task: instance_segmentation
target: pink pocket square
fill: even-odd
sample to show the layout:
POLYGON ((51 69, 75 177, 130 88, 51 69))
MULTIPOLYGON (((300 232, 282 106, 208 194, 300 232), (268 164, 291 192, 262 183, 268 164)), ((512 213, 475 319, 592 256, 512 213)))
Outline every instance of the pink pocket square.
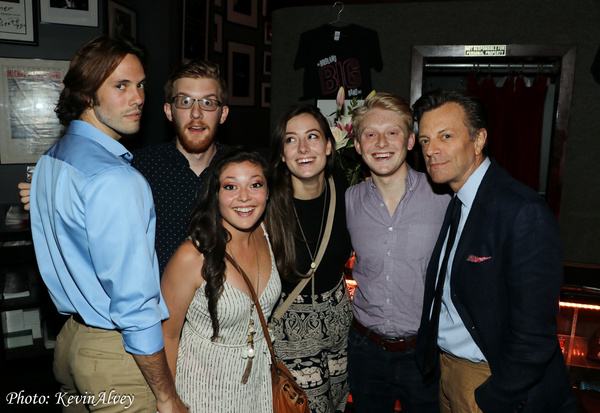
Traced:
POLYGON ((469 255, 467 259, 468 263, 469 262, 479 263, 487 260, 492 258, 490 256, 486 257, 478 257, 474 255, 469 255))

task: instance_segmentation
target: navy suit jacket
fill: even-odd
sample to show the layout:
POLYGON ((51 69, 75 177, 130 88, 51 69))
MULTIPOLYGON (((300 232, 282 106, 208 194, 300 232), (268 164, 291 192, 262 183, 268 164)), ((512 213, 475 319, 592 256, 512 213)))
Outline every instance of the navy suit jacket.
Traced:
MULTIPOLYGON (((458 244, 452 267, 451 278, 452 301, 471 336, 486 357, 491 371, 491 377, 475 391, 476 401, 483 412, 565 412, 576 411, 574 399, 557 336, 556 319, 563 276, 562 249, 557 221, 544 201, 537 193, 516 180, 493 160, 478 190, 458 244)), ((449 225, 450 220, 446 217, 428 267, 422 318, 417 344, 417 361, 424 374, 429 375, 435 372, 426 371, 424 359, 440 254, 449 225)))

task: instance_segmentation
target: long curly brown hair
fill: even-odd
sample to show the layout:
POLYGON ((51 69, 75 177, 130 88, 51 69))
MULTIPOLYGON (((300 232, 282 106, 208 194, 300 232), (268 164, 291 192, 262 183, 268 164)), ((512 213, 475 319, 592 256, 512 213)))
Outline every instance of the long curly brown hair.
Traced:
MULTIPOLYGON (((226 269, 225 256, 227 244, 231 239, 231 234, 223 225, 223 219, 219 209, 219 201, 220 179, 222 173, 229 165, 247 162, 260 166, 267 181, 267 187, 271 188, 271 176, 270 167, 265 159, 257 152, 240 147, 231 147, 225 151, 214 160, 208 171, 201 195, 190 220, 189 231, 191 239, 197 250, 204 255, 204 264, 202 270, 202 276, 206 282, 205 295, 208 301, 208 307, 213 329, 212 341, 216 340, 219 335, 219 326, 217 310, 217 304, 225 282, 226 269)), ((269 188, 269 197, 264 215, 261 220, 265 225, 273 248, 283 242, 290 242, 280 235, 283 226, 281 215, 277 213, 278 207, 277 202, 272 199, 273 192, 269 188)))

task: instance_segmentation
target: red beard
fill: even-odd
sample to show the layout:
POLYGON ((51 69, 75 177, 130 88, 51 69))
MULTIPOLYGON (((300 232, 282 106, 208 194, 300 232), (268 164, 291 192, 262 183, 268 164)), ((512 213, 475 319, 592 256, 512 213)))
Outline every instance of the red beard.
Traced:
POLYGON ((177 139, 185 151, 192 154, 198 154, 203 153, 214 143, 215 133, 206 124, 202 123, 191 122, 183 127, 178 128, 177 133, 177 139), (205 128, 202 133, 193 134, 192 135, 188 129, 192 126, 199 126, 205 128))

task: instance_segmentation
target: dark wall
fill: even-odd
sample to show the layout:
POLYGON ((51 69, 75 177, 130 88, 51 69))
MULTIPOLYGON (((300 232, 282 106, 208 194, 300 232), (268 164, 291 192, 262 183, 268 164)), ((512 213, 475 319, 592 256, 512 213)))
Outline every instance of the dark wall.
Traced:
MULTIPOLYGON (((501 1, 459 1, 383 4, 346 5, 342 14, 343 19, 378 31, 384 66, 382 72, 373 72, 373 85, 376 90, 393 92, 409 98, 411 75, 411 46, 416 45, 488 44, 577 44, 577 53, 561 205, 560 224, 565 250, 564 260, 576 262, 600 264, 600 164, 600 115, 600 84, 595 82, 590 72, 594 56, 600 44, 600 2, 592 0, 534 0, 524 1, 505 0, 501 1)), ((327 6, 281 8, 273 12, 273 88, 271 126, 288 105, 297 103, 302 93, 302 69, 294 72, 293 63, 301 33, 336 19, 338 9, 327 6)))
MULTIPOLYGON (((170 52, 177 47, 170 47, 170 43, 178 43, 179 36, 173 37, 167 28, 172 24, 170 20, 180 21, 181 11, 177 1, 155 0, 127 0, 120 3, 137 12, 138 41, 145 46, 149 54, 147 97, 143 116, 141 133, 122 143, 132 148, 150 143, 161 142, 166 139, 167 127, 162 109, 163 96, 162 88, 171 66, 177 65, 176 57, 170 52)), ((38 42, 36 46, 0 43, 0 57, 15 58, 69 60, 80 46, 94 37, 107 33, 106 1, 99 0, 99 27, 92 27, 39 23, 39 15, 37 20, 38 42)), ((0 203, 15 203, 19 201, 16 185, 25 178, 25 164, 2 164, 0 168, 0 203)))
MULTIPOLYGON (((140 41, 147 47, 151 59, 149 73, 151 80, 149 87, 153 94, 147 99, 142 129, 137 137, 136 147, 163 142, 172 138, 172 131, 163 111, 164 96, 163 86, 171 70, 182 62, 183 0, 136 0, 142 35, 140 41)), ((253 106, 230 106, 230 113, 226 122, 219 131, 218 140, 228 144, 242 144, 259 147, 268 145, 270 109, 261 107, 261 82, 270 82, 270 76, 263 75, 263 52, 270 50, 270 46, 264 44, 264 22, 267 17, 262 16, 262 2, 258 2, 257 19, 257 29, 227 21, 227 0, 221 0, 221 6, 216 6, 214 0, 208 0, 208 28, 213 27, 215 13, 222 16, 223 49, 220 53, 214 50, 215 31, 208 29, 208 59, 219 64, 224 78, 227 80, 228 68, 228 41, 251 45, 255 47, 254 87, 255 95, 253 106)))
MULTIPOLYGON (((596 181, 600 174, 600 145, 596 144, 600 137, 600 84, 594 82, 589 69, 600 43, 600 3, 595 0, 532 0, 526 1, 508 0, 504 1, 464 1, 352 4, 347 4, 342 14, 343 19, 378 31, 384 64, 382 72, 373 72, 373 84, 376 90, 395 92, 409 98, 410 89, 411 45, 475 44, 577 44, 577 54, 562 198, 560 222, 565 248, 565 261, 600 264, 600 184, 596 181)), ((287 106, 297 102, 302 93, 302 70, 293 71, 293 62, 301 33, 337 18, 337 9, 330 6, 294 7, 277 9, 273 14, 272 77, 262 76, 262 54, 268 48, 262 44, 262 27, 265 18, 259 13, 259 28, 254 29, 227 22, 226 0, 219 9, 209 0, 210 20, 216 11, 224 17, 223 53, 209 52, 209 58, 220 63, 226 75, 227 55, 227 41, 255 44, 257 48, 255 67, 255 107, 233 107, 221 138, 227 143, 246 143, 255 146, 267 146, 270 121, 271 126, 287 106), (270 80, 272 85, 272 106, 270 119, 268 109, 260 108, 260 82, 270 80)), ((137 11, 138 40, 145 45, 150 54, 148 94, 141 133, 127 144, 134 147, 166 141, 170 134, 162 108, 162 86, 171 69, 181 61, 181 0, 123 0, 119 3, 137 11)), ((0 43, 0 57, 18 58, 69 59, 84 42, 106 31, 105 0, 100 0, 99 24, 97 28, 38 23, 38 46, 13 45, 0 43)), ((0 165, 0 203, 19 202, 15 185, 25 177, 25 165, 0 165)), ((209 46, 215 39, 210 31, 209 46)))
POLYGON ((130 146, 133 148, 163 142, 169 139, 170 130, 163 109, 164 97, 163 86, 171 70, 181 62, 181 45, 180 30, 182 18, 182 8, 179 0, 174 1, 158 0, 127 0, 137 12, 138 20, 138 40, 147 50, 149 59, 147 72, 148 84, 148 89, 141 129, 130 146))
MULTIPOLYGON (((104 23, 103 16, 99 16, 100 27, 89 27, 46 24, 38 24, 38 46, 0 43, 0 57, 11 58, 33 58, 59 60, 69 60, 82 43, 102 33, 102 28, 104 23)), ((15 185, 26 178, 25 165, 15 164, 0 165, 0 203, 10 203, 19 201, 15 185)))
MULTIPOLYGON (((164 97, 163 86, 171 70, 182 62, 183 0, 120 0, 118 3, 136 12, 138 41, 147 49, 148 57, 146 100, 140 133, 122 142, 131 149, 167 141, 172 138, 172 131, 163 111, 164 97)), ((223 18, 223 50, 219 54, 213 50, 215 30, 208 30, 209 36, 208 58, 220 64, 223 74, 227 79, 227 45, 229 40, 252 45, 256 47, 255 68, 255 105, 251 107, 231 106, 229 118, 219 134, 219 140, 229 144, 245 144, 257 147, 268 146, 270 109, 261 107, 260 83, 270 81, 270 76, 263 75, 263 52, 270 50, 270 45, 264 45, 264 21, 269 18, 262 15, 262 2, 258 2, 258 28, 251 28, 227 21, 227 0, 222 0, 222 6, 216 7, 213 0, 207 0, 209 8, 208 17, 209 26, 214 24, 214 14, 218 12, 223 18)), ((38 30, 38 42, 36 46, 0 43, 0 57, 13 58, 70 60, 77 49, 88 40, 108 32, 106 0, 99 0, 99 27, 89 27, 39 23, 39 15, 36 22, 38 30)), ((0 164, 0 203, 19 203, 16 185, 25 179, 25 164, 0 164)))
POLYGON ((257 29, 228 21, 227 14, 227 0, 221 0, 222 7, 214 6, 214 0, 209 0, 209 18, 213 19, 215 13, 221 15, 223 19, 223 49, 221 53, 214 52, 211 45, 215 38, 211 37, 214 33, 210 31, 209 44, 209 59, 220 64, 224 78, 228 79, 228 41, 254 46, 255 50, 254 79, 254 106, 230 106, 230 112, 227 120, 219 132, 219 139, 227 144, 244 145, 262 148, 268 146, 269 134, 270 108, 261 106, 261 83, 270 83, 272 75, 263 73, 263 62, 264 52, 271 52, 271 44, 265 44, 264 32, 265 28, 265 21, 269 21, 270 16, 263 16, 263 0, 258 1, 257 29))

